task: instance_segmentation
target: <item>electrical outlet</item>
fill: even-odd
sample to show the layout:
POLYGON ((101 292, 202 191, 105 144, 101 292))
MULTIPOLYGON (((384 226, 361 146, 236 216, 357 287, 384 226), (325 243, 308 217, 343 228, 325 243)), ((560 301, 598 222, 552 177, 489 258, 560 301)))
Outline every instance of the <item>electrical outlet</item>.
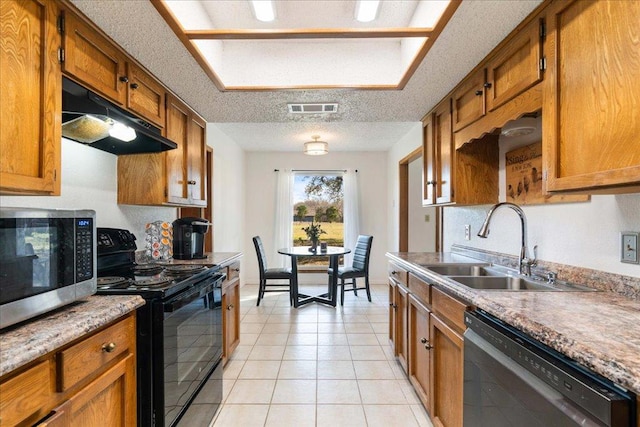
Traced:
POLYGON ((465 240, 470 240, 470 225, 466 224, 468 225, 465 225, 465 240))
POLYGON ((621 262, 639 264, 638 246, 639 236, 640 233, 636 232, 621 232, 621 262))
POLYGON ((429 214, 425 214, 424 218, 425 222, 430 222, 430 216, 429 214))

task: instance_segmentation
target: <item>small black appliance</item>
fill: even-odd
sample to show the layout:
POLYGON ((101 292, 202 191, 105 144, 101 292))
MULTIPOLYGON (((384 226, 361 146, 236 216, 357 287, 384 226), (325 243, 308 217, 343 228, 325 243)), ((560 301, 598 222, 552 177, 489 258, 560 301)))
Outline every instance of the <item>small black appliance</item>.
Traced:
POLYGON ((206 219, 193 217, 186 217, 175 220, 172 224, 173 226, 173 258, 178 259, 185 260, 206 258, 204 251, 205 234, 207 233, 210 224, 206 219))

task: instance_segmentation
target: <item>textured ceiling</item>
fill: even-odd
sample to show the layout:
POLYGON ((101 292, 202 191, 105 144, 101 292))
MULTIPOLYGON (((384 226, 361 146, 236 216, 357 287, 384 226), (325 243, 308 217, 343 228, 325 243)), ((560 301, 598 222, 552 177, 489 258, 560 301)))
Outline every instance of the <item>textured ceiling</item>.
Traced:
MULTIPOLYGON (((385 150, 410 130, 412 123, 417 121, 445 95, 520 22, 539 4, 542 0, 464 0, 406 87, 400 91, 328 90, 269 91, 265 92, 219 92, 148 0, 70 0, 84 13, 127 51, 204 117, 209 122, 220 123, 224 132, 246 150, 265 150, 288 151, 298 149, 291 139, 295 137, 309 140, 312 134, 318 134, 328 141, 332 151, 370 149, 385 150), (339 102, 339 113, 326 116, 309 115, 293 116, 286 111, 289 102, 339 102), (387 130, 384 123, 389 123, 387 130)), ((295 58, 291 58, 291 66, 295 68, 295 58)))

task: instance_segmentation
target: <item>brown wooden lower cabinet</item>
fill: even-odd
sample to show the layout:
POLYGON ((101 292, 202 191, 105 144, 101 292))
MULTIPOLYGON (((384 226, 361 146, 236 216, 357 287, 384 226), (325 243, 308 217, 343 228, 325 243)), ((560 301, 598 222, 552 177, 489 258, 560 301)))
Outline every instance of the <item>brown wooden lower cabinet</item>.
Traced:
POLYGON ((417 394, 425 408, 429 408, 430 404, 430 355, 432 349, 429 324, 430 320, 430 310, 417 299, 413 295, 409 295, 408 318, 409 327, 408 336, 408 351, 409 367, 408 372, 409 378, 417 394))
POLYGON ((395 355, 406 373, 408 370, 408 353, 407 344, 408 318, 407 314, 408 300, 408 290, 399 284, 395 288, 395 294, 394 301, 396 335, 395 336, 395 355))
POLYGON ((431 404, 428 409, 435 426, 457 427, 462 426, 463 410, 463 337, 436 315, 430 314, 430 333, 432 348, 430 362, 432 375, 431 382, 431 404))
POLYGON ((36 425, 41 427, 76 426, 90 427, 115 426, 126 427, 136 425, 137 413, 135 335, 135 311, 124 318, 63 348, 57 349, 27 366, 5 375, 0 381, 0 414, 2 426, 25 425, 36 425), (91 356, 83 361, 85 355, 91 356))
POLYGON ((235 349, 239 345, 240 339, 240 282, 239 278, 240 266, 239 262, 229 266, 227 270, 227 279, 223 282, 222 287, 223 331, 223 363, 226 363, 235 349))

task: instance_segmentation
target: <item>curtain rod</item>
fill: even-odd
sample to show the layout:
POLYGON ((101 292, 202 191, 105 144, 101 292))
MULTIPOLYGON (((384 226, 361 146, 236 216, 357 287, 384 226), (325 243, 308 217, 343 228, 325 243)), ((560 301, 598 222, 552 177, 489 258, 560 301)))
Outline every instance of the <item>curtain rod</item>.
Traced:
MULTIPOLYGON (((316 170, 308 169, 304 169, 302 170, 290 170, 293 172, 347 172, 347 170, 316 170)), ((278 172, 280 170, 278 169, 274 169, 274 172, 278 172)), ((358 172, 357 168, 354 172, 358 172)))

